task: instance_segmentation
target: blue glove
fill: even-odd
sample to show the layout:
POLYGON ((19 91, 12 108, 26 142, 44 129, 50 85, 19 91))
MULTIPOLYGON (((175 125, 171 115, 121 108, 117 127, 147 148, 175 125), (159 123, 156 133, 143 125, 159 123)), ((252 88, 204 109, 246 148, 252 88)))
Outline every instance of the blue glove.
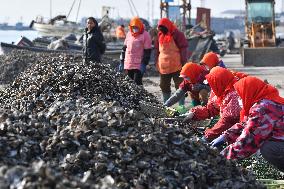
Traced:
POLYGON ((147 65, 143 63, 141 63, 140 70, 142 74, 145 74, 146 72, 146 67, 147 65))
POLYGON ((219 147, 223 144, 225 143, 225 139, 224 135, 220 135, 219 137, 213 140, 210 144, 212 147, 219 147))
POLYGON ((124 69, 124 62, 120 61, 122 62, 120 63, 118 68, 119 72, 121 72, 122 73, 124 69))
POLYGON ((208 143, 208 141, 206 137, 204 135, 200 140, 205 143, 208 143))

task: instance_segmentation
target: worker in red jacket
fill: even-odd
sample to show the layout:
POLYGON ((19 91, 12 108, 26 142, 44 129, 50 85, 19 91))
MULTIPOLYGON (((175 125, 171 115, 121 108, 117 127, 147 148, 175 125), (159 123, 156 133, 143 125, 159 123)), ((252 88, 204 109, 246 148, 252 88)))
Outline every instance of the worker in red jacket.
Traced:
POLYGON ((180 99, 184 98, 185 94, 187 93, 191 96, 192 106, 198 105, 203 104, 201 105, 206 105, 208 100, 208 95, 210 91, 210 87, 206 84, 204 84, 205 77, 208 73, 208 71, 203 67, 195 63, 189 62, 184 65, 180 73, 180 77, 184 79, 183 80, 181 84, 179 85, 179 89, 163 104, 168 107, 169 107, 173 105, 179 101, 180 99))
POLYGON ((232 73, 232 72, 224 68, 217 66, 212 69, 209 74, 205 76, 211 88, 211 93, 208 102, 206 106, 198 106, 193 108, 186 114, 187 116, 184 121, 195 120, 202 120, 213 117, 217 115, 221 115, 219 121, 211 128, 205 129, 205 136, 204 140, 210 141, 216 138, 222 134, 222 132, 228 129, 236 123, 239 122, 239 117, 241 109, 238 102, 239 97, 236 91, 232 85, 239 80, 232 73))
POLYGON ((240 117, 241 122, 237 123, 225 132, 219 137, 212 141, 212 146, 217 147, 226 142, 230 144, 220 153, 228 159, 241 159, 249 157, 260 149, 262 156, 269 162, 275 166, 281 171, 284 171, 284 98, 280 97, 278 90, 274 87, 255 77, 248 76, 235 83, 234 87, 241 98, 240 103, 242 106, 240 117))

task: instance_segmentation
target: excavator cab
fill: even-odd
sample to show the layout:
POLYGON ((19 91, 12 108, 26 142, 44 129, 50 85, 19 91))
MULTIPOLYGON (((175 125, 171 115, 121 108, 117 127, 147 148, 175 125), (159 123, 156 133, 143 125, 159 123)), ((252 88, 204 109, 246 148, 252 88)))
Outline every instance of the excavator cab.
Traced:
POLYGON ((284 47, 277 47, 276 43, 275 16, 275 9, 274 11, 275 0, 246 0, 246 15, 245 30, 247 37, 247 46, 242 47, 242 63, 246 66, 284 66, 284 47))
POLYGON ((272 47, 276 46, 275 28, 274 9, 274 1, 268 0, 247 0, 246 3, 246 13, 247 11, 246 18, 246 31, 249 42, 249 47, 255 48, 258 47, 272 47))

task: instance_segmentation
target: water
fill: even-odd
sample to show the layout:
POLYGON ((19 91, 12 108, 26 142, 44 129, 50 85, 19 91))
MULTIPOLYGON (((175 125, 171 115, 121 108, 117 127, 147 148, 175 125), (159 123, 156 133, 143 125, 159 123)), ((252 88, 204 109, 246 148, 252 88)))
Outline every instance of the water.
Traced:
POLYGON ((26 37, 30 40, 36 39, 35 38, 40 36, 37 31, 31 30, 25 30, 21 31, 13 30, 0 30, 0 42, 10 43, 15 42, 16 42, 22 37, 20 36, 24 36, 26 37))

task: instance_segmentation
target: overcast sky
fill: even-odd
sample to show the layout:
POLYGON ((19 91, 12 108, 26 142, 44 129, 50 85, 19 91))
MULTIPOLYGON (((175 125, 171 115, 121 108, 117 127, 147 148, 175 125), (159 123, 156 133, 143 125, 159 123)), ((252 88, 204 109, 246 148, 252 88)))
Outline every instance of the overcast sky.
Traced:
MULTIPOLYGON (((48 18, 50 17, 50 0, 0 0, 0 22, 5 22, 14 23, 21 20, 26 24, 27 24, 38 15, 48 18)), ((116 18, 118 17, 129 18, 133 16, 129 7, 128 0, 82 0, 81 6, 79 14, 79 18, 86 16, 90 16, 101 17, 101 7, 105 5, 106 6, 110 6, 114 8, 111 12, 111 16, 116 18)), ((239 10, 244 9, 244 0, 205 0, 205 4, 207 8, 211 8, 212 16, 220 16, 220 12, 225 10, 232 9, 239 10)), ((153 14, 155 18, 159 18, 159 4, 160 0, 132 0, 137 10, 140 17, 151 18, 153 14), (152 12, 152 4, 154 8, 152 12)), ((69 11, 72 4, 73 0, 52 0, 52 16, 63 14, 67 15, 69 11)), ((196 11, 196 7, 200 6, 200 0, 192 0, 192 17, 195 17, 196 11)), ((79 0, 77 1, 70 15, 70 20, 74 21, 76 17, 79 0)), ((276 11, 279 12, 282 5, 281 0, 276 0, 276 11)))

